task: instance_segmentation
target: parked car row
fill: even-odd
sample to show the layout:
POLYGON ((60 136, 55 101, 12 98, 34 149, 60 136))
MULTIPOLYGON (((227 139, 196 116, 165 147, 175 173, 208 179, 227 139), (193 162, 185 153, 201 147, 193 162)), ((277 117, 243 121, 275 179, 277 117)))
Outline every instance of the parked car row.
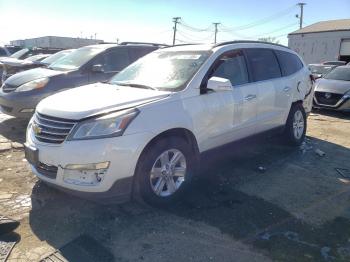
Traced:
POLYGON ((80 48, 73 51, 61 58, 54 61, 46 67, 33 69, 22 72, 12 76, 5 81, 0 91, 0 107, 4 113, 17 117, 30 118, 35 110, 38 103, 44 98, 61 91, 88 84, 107 81, 114 75, 130 64, 146 54, 155 50, 162 46, 157 44, 140 44, 124 43, 120 45, 114 44, 102 44, 89 46, 80 48))
POLYGON ((124 202, 134 193, 140 194, 150 204, 167 205, 181 197, 192 182, 200 162, 200 154, 213 148, 261 133, 275 131, 283 132, 287 141, 294 145, 300 145, 304 139, 307 125, 307 114, 312 110, 313 80, 307 67, 296 53, 281 45, 249 41, 234 41, 213 45, 187 45, 163 48, 159 45, 146 45, 134 44, 89 46, 74 51, 45 68, 32 69, 15 75, 6 80, 0 92, 0 103, 8 114, 28 116, 35 112, 28 125, 25 152, 34 173, 43 181, 64 191, 94 199, 112 197, 124 202))
MULTIPOLYGON (((16 67, 21 64, 23 65, 25 64, 29 65, 44 59, 44 58, 61 50, 62 49, 44 48, 25 48, 18 50, 18 47, 2 47, 0 50, 0 87, 6 78, 7 72, 4 77, 3 73, 4 67, 16 67), (11 55, 10 51, 15 51, 11 55)), ((27 67, 22 69, 28 69, 27 67)))

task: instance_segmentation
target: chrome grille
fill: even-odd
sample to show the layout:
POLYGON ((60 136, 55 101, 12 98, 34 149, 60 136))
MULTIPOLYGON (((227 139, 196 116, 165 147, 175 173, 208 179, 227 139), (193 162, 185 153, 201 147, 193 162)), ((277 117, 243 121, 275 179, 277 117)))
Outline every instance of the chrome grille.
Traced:
POLYGON ((63 142, 77 122, 76 120, 65 119, 54 117, 49 116, 37 113, 35 113, 34 120, 32 125, 32 129, 37 140, 42 142, 49 143, 59 144, 63 142))
POLYGON ((315 98, 316 98, 318 103, 320 104, 333 106, 336 105, 343 96, 342 94, 329 93, 325 92, 317 92, 316 90, 315 94, 315 98))
POLYGON ((17 86, 15 86, 9 85, 4 83, 2 86, 3 91, 4 93, 8 93, 16 90, 17 88, 17 86))

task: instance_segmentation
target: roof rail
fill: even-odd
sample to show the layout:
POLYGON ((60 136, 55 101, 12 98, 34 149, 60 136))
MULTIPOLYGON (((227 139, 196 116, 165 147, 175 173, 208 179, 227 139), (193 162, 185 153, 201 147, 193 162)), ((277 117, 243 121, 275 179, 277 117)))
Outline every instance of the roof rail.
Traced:
POLYGON ((160 47, 163 46, 163 47, 167 47, 170 45, 164 44, 155 43, 145 42, 123 42, 118 45, 148 45, 160 47))
POLYGON ((182 44, 170 45, 163 47, 166 48, 174 47, 181 46, 196 45, 200 45, 197 43, 184 43, 182 44))
POLYGON ((251 40, 233 40, 235 41, 231 41, 223 42, 213 45, 213 48, 230 44, 234 44, 247 43, 255 43, 268 44, 282 47, 286 48, 290 48, 288 47, 280 44, 263 41, 251 40))

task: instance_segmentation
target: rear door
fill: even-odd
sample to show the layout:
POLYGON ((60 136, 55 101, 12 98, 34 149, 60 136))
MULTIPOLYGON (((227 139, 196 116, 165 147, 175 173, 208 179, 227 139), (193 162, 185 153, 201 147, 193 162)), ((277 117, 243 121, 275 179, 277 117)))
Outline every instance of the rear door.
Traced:
POLYGON ((250 48, 245 50, 248 59, 250 72, 258 90, 257 108, 256 131, 258 133, 271 129, 280 125, 283 117, 280 108, 286 106, 285 101, 281 101, 280 91, 283 87, 281 79, 281 70, 276 56, 272 50, 267 48, 250 48))
POLYGON ((278 50, 274 50, 279 62, 281 68, 283 79, 282 77, 282 82, 278 89, 277 88, 278 103, 276 103, 276 109, 282 117, 281 120, 281 125, 285 124, 293 101, 293 92, 303 92, 306 96, 305 89, 308 93, 311 87, 304 86, 311 82, 310 81, 309 75, 302 72, 303 64, 298 57, 294 54, 289 52, 278 50))
POLYGON ((208 73, 207 79, 214 77, 219 77, 229 79, 233 87, 231 91, 219 92, 208 92, 200 96, 203 111, 197 122, 204 121, 208 138, 205 142, 204 148, 209 149, 250 135, 255 132, 255 126, 257 103, 257 90, 254 84, 249 84, 249 77, 247 69, 245 57, 241 50, 233 50, 223 54, 214 62, 212 67, 208 73))

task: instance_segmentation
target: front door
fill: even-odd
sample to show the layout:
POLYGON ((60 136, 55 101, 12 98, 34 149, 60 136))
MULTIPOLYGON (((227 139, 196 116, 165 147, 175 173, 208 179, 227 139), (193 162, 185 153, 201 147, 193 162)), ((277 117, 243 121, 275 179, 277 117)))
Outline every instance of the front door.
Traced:
POLYGON ((202 110, 199 117, 195 118, 195 122, 200 124, 201 128, 196 128, 197 130, 202 128, 207 137, 203 143, 203 149, 208 149, 225 144, 230 142, 255 133, 255 125, 257 105, 257 100, 258 92, 254 84, 250 84, 244 55, 241 50, 234 50, 225 53, 216 60, 208 73, 207 79, 214 77, 219 77, 229 79, 233 87, 231 91, 209 91, 199 97, 202 110))

